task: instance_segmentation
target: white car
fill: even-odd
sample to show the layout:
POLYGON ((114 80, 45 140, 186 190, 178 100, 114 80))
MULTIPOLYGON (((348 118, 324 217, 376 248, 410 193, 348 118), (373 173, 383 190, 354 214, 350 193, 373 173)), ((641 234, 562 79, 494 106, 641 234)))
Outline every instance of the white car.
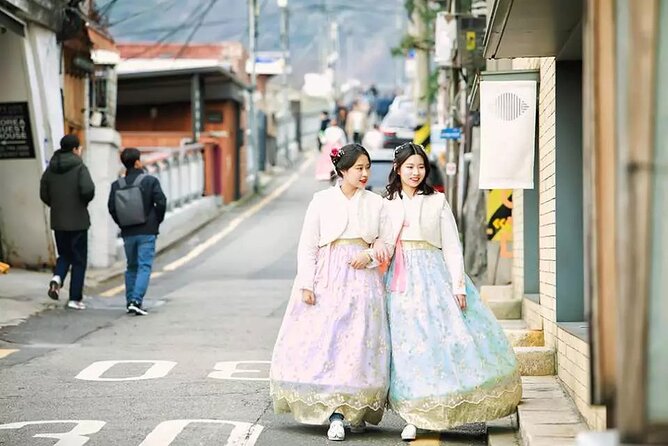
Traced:
POLYGON ((401 109, 390 110, 381 122, 379 127, 384 136, 383 148, 393 149, 404 143, 413 141, 417 124, 417 117, 412 108, 405 107, 401 109))

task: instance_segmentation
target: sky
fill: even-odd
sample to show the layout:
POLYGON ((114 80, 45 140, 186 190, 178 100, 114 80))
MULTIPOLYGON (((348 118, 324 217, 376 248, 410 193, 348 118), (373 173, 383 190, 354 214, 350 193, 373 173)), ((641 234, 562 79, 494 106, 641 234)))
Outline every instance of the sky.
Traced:
MULTIPOLYGON (((338 66, 340 79, 355 78, 364 84, 393 85, 397 64, 390 54, 390 49, 398 44, 402 34, 397 28, 397 21, 405 21, 406 14, 403 9, 403 0, 289 0, 290 20, 290 46, 293 71, 293 84, 300 84, 304 73, 319 71, 321 60, 320 54, 327 37, 327 21, 336 18, 340 25, 340 40, 341 58, 338 66)), ((186 42, 190 36, 192 43, 207 43, 230 40, 239 40, 248 45, 247 0, 96 0, 97 8, 106 13, 110 24, 110 30, 117 42, 186 42)), ((258 51, 279 51, 280 12, 276 0, 258 0, 260 11, 258 26, 258 51)))

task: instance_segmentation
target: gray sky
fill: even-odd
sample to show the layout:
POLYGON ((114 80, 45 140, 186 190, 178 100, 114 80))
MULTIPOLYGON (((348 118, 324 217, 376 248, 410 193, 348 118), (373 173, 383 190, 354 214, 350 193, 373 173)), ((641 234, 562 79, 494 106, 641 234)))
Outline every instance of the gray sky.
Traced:
MULTIPOLYGON (((397 45, 401 35, 397 31, 397 17, 405 18, 402 0, 288 0, 291 13, 290 28, 290 43, 295 81, 300 84, 304 73, 318 70, 322 45, 327 36, 326 25, 327 19, 322 6, 327 5, 330 17, 338 19, 341 29, 340 35, 341 57, 339 72, 359 79, 364 84, 392 84, 394 80, 394 62, 390 53, 390 48, 397 45)), ((202 24, 192 37, 192 42, 207 43, 228 40, 241 40, 247 46, 247 0, 97 0, 98 7, 102 10, 112 2, 108 12, 112 35, 119 42, 132 41, 155 42, 161 40, 169 42, 185 42, 201 18, 202 24), (211 9, 205 14, 209 5, 211 9)), ((260 7, 258 50, 279 50, 279 25, 280 15, 276 0, 258 0, 260 7)))

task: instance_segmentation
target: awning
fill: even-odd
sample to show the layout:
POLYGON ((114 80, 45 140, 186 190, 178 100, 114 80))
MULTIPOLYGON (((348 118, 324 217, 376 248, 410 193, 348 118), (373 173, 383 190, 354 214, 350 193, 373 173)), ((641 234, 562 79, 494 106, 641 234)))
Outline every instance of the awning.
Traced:
POLYGON ((495 59, 525 57, 555 57, 560 60, 580 60, 582 56, 582 30, 583 0, 495 0, 484 41, 484 58, 495 59))
POLYGON ((25 24, 19 19, 10 13, 0 9, 0 26, 15 33, 23 38, 25 36, 25 32, 24 28, 25 24))

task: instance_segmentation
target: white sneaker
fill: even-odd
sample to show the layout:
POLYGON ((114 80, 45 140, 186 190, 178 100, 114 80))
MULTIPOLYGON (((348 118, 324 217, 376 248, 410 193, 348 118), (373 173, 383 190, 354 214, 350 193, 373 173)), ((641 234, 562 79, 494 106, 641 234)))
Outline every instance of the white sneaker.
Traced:
POLYGON ((403 441, 412 441, 416 439, 417 430, 416 426, 415 426, 411 424, 407 424, 401 433, 401 437, 403 441))
POLYGON ((334 441, 343 441, 345 438, 345 431, 343 421, 339 420, 333 420, 330 424, 327 435, 329 440, 334 441))
POLYGON ((361 421, 360 424, 353 425, 353 424, 350 425, 350 429, 351 433, 357 434, 364 433, 366 430, 366 423, 363 421, 361 421))
POLYGON ((70 300, 67 304, 67 308, 78 310, 85 310, 86 308, 85 304, 79 301, 74 301, 70 300))

